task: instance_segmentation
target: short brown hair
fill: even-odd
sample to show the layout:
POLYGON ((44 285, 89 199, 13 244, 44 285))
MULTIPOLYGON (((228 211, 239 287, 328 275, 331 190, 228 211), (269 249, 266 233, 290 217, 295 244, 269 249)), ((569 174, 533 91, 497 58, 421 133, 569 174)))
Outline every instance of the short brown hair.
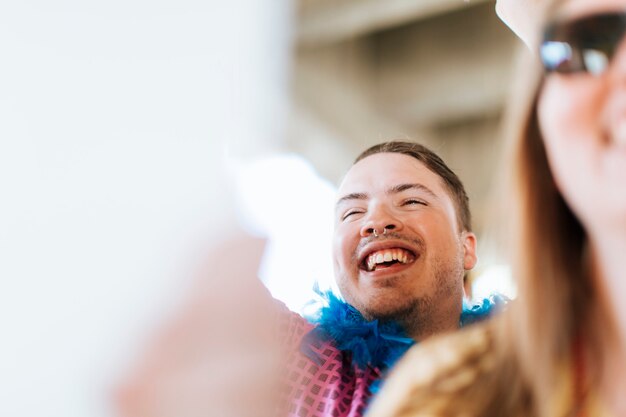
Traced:
POLYGON ((455 203, 459 226, 462 230, 471 231, 471 215, 469 207, 469 199, 462 183, 458 177, 445 163, 438 155, 428 148, 418 143, 402 141, 388 141, 372 146, 361 153, 354 161, 355 164, 361 160, 369 156, 380 153, 397 153, 410 156, 422 163, 431 171, 436 174, 443 180, 455 203))

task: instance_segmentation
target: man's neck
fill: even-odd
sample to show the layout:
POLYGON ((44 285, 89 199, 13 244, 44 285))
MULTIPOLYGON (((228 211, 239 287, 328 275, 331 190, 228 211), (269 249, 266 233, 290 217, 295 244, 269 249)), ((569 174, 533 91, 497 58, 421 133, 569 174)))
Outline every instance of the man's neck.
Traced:
POLYGON ((454 310, 451 315, 450 310, 445 311, 446 314, 432 315, 428 317, 419 316, 415 317, 410 316, 398 321, 405 328, 408 335, 417 342, 420 342, 430 337, 435 335, 454 331, 459 329, 460 323, 460 318, 462 310, 462 306, 460 304, 458 311, 454 310))

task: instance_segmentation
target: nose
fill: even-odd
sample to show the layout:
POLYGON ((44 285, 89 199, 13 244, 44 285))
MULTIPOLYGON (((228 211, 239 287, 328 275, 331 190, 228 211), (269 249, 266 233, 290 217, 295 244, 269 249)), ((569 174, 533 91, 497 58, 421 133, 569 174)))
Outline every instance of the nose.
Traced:
POLYGON ((370 210, 365 218, 362 226, 360 230, 360 235, 363 237, 368 237, 372 235, 376 237, 383 235, 391 231, 398 231, 402 230, 403 226, 401 219, 393 214, 391 210, 382 206, 378 206, 370 210))

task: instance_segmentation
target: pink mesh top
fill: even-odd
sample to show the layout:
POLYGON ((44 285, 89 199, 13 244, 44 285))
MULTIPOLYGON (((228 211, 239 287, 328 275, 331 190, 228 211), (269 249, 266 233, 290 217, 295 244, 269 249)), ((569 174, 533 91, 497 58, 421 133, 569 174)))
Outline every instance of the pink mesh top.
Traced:
MULTIPOLYGON (((316 319, 317 325, 311 323, 282 304, 279 310, 280 339, 285 349, 286 370, 283 374, 284 382, 283 404, 287 409, 279 416, 298 417, 361 417, 385 369, 389 368, 415 342, 406 336, 399 326, 392 323, 382 324, 375 320, 367 322, 357 310, 329 293, 326 298, 329 303, 328 307, 320 310, 322 314, 316 319)), ((506 299, 496 296, 476 305, 464 307, 459 322, 460 327, 486 319, 495 310, 506 305, 506 299)))
POLYGON ((286 309, 281 318, 281 335, 286 339, 287 357, 287 370, 285 374, 285 400, 288 417, 361 417, 371 396, 370 385, 381 377, 381 372, 368 366, 364 371, 352 365, 349 355, 341 351, 329 341, 316 340, 308 347, 320 357, 317 362, 300 351, 303 337, 315 327, 297 314, 286 309))

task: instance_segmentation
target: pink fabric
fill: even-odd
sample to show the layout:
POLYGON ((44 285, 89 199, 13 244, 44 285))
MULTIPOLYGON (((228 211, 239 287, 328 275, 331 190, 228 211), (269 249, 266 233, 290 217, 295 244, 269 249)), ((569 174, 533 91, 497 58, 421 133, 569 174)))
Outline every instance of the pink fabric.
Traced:
POLYGON ((369 389, 373 382, 380 378, 380 372, 370 367, 364 370, 357 369, 351 364, 349 356, 335 347, 331 342, 316 340, 310 348, 318 354, 321 359, 319 364, 301 352, 300 345, 304 336, 314 327, 303 318, 292 312, 286 312, 282 318, 281 334, 287 341, 287 369, 285 373, 285 399, 288 417, 361 417, 371 396, 369 389))

